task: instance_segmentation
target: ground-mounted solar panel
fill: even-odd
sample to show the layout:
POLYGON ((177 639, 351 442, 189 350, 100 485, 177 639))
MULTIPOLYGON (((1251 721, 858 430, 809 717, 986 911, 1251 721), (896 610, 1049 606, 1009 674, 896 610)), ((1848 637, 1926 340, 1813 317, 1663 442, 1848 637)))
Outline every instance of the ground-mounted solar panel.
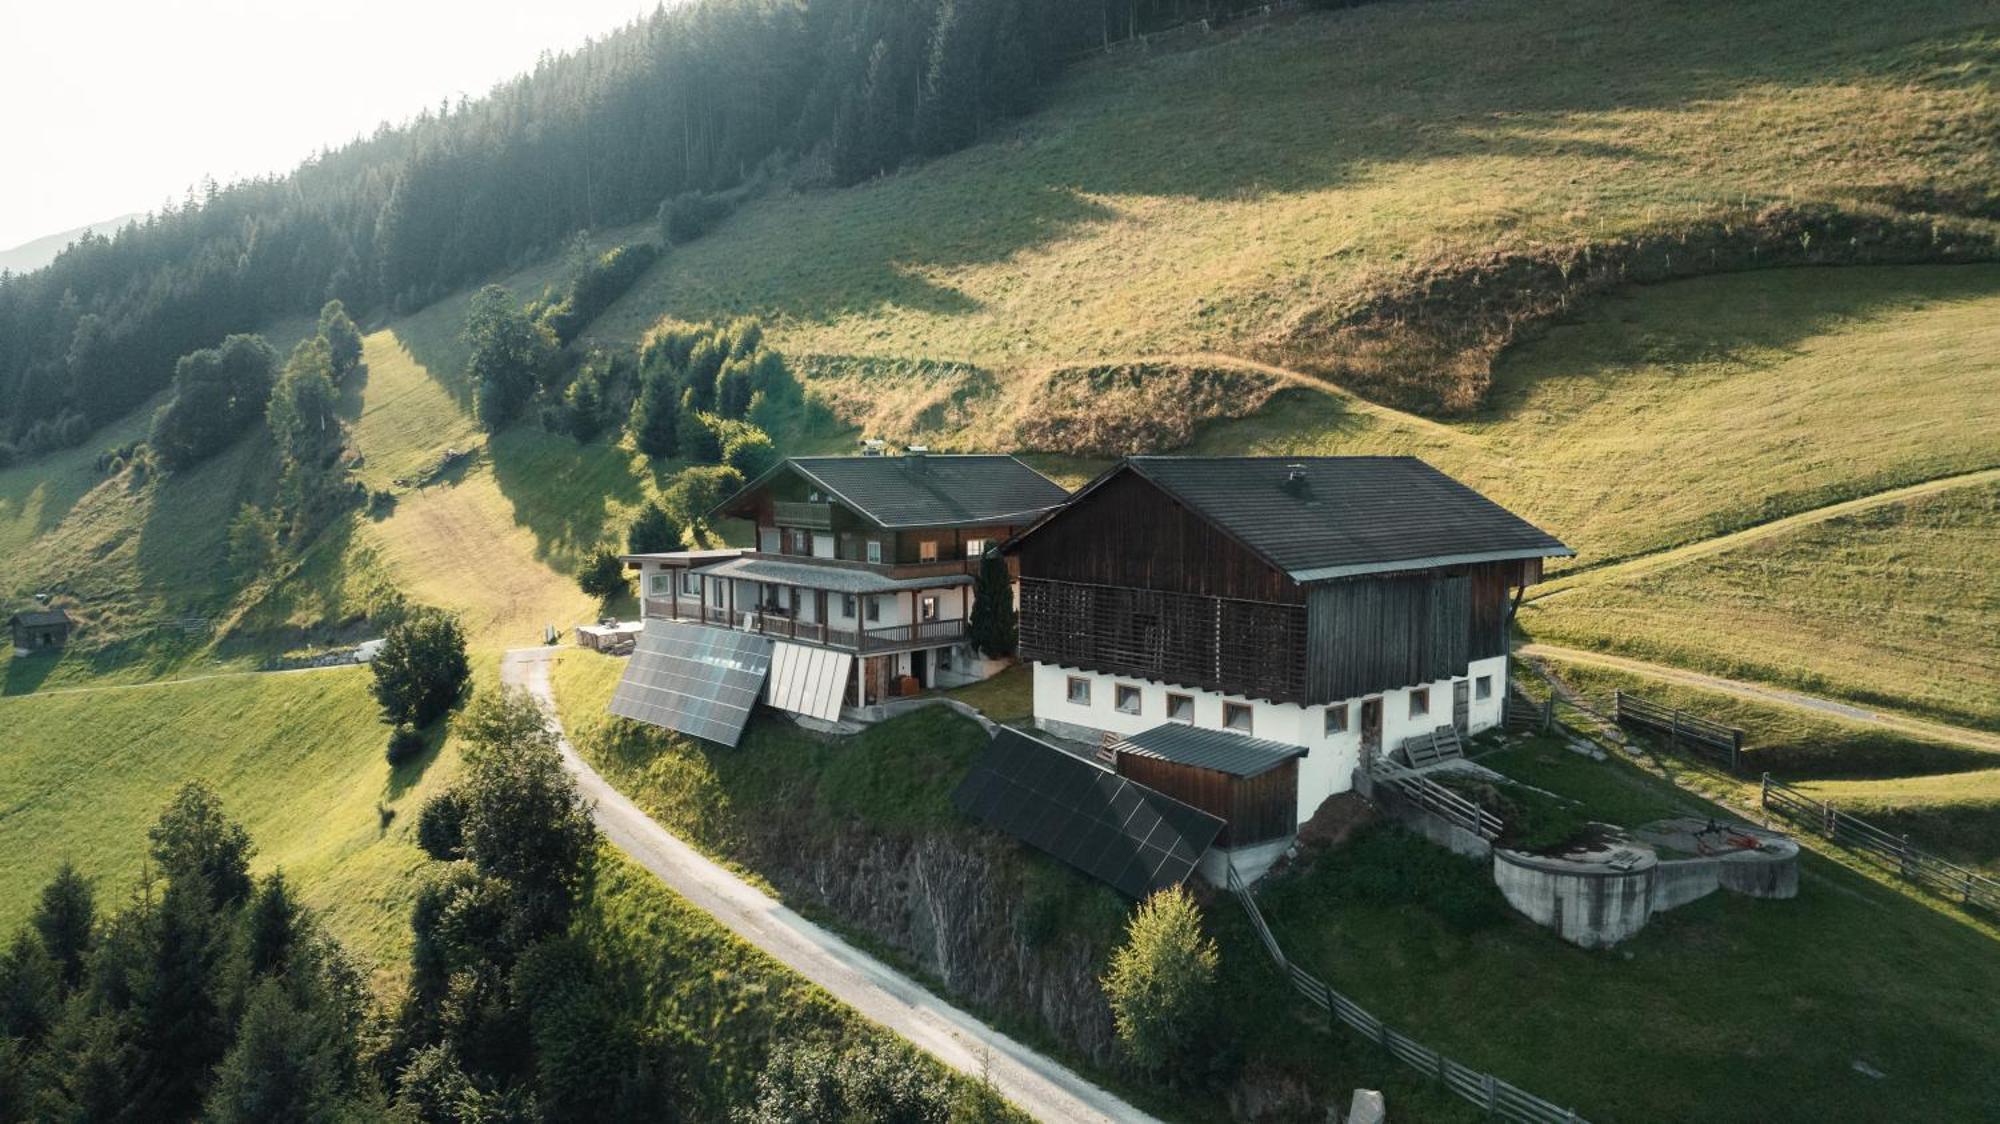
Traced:
POLYGON ((845 688, 853 673, 854 654, 782 641, 774 643, 766 700, 776 708, 832 722, 838 720, 845 688))
POLYGON ((1025 842, 1136 899, 1185 880, 1224 827, 1222 820, 1020 731, 1003 727, 954 793, 954 804, 963 812, 1025 842))
POLYGON ((739 740, 771 667, 772 640, 760 635, 672 620, 648 619, 609 706, 610 713, 734 747, 739 740))

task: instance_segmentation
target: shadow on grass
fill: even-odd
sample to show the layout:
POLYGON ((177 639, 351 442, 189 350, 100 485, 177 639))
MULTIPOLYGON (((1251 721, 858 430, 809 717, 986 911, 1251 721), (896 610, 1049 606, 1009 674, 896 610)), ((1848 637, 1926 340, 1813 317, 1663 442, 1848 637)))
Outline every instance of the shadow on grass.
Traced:
MULTIPOLYGON (((51 676, 64 654, 44 652, 26 656, 15 654, 8 657, 4 677, 0 679, 0 695, 11 696, 33 693, 51 676)), ((12 651, 10 639, 8 650, 12 651)))
POLYGON ((531 422, 523 422, 489 438, 487 452, 496 485, 511 505, 513 519, 536 537, 536 559, 563 569, 572 568, 600 542, 623 548, 624 526, 614 526, 614 507, 629 511, 645 497, 644 474, 624 451, 598 442, 579 446, 569 438, 545 432, 531 422))
MULTIPOLYGON (((449 730, 450 722, 448 718, 436 722, 421 732, 424 743, 422 750, 398 763, 391 764, 385 781, 383 800, 392 803, 399 800, 418 784, 439 755, 449 730)), ((382 742, 385 748, 391 733, 391 727, 382 725, 382 742)))

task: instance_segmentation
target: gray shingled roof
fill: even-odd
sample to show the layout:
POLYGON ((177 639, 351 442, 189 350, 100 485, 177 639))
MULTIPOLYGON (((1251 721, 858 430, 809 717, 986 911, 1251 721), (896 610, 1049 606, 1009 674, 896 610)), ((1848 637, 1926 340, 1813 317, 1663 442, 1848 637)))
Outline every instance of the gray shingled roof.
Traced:
POLYGON ((10 625, 19 625, 25 627, 44 627, 69 624, 71 621, 66 612, 60 609, 51 610, 28 610, 16 613, 10 619, 10 625))
POLYGON ((774 584, 828 590, 841 593, 868 594, 949 587, 972 584, 972 577, 963 573, 911 579, 893 579, 871 570, 802 562, 789 562, 758 558, 741 558, 714 565, 700 572, 710 577, 761 581, 774 584))
POLYGON ((992 523, 1026 524, 1067 499, 1068 491, 1012 456, 993 454, 944 455, 926 454, 919 456, 833 456, 795 457, 754 481, 720 507, 725 509, 787 467, 799 471, 859 514, 885 528, 969 525, 992 523))
POLYGON ((1197 457, 1137 456, 1124 463, 1300 582, 1383 572, 1490 561, 1574 555, 1563 543, 1463 484, 1414 457, 1197 457), (1294 470, 1304 477, 1299 486, 1286 483, 1294 470))
POLYGON ((1253 737, 1228 731, 1202 728, 1183 723, 1169 722, 1130 736, 1113 746, 1115 752, 1133 754, 1222 772, 1241 777, 1255 777, 1308 752, 1302 747, 1253 737))

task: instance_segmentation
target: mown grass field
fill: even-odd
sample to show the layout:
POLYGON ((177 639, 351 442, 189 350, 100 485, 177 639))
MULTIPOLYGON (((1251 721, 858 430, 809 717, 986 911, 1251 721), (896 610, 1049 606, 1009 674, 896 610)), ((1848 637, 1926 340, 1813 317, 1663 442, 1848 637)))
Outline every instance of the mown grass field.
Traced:
POLYGON ((1899 185, 1991 182, 1996 9, 1987 2, 1604 5, 1558 0, 1536 4, 1396 3, 1294 18, 1082 65, 1050 92, 1045 108, 983 145, 878 183, 836 193, 775 196, 744 209, 711 235, 675 252, 599 328, 634 338, 665 312, 689 318, 754 312, 776 318, 779 346, 802 352, 965 361, 1008 374, 1066 361, 1214 351, 1244 354, 1285 337, 1308 311, 1341 309, 1407 268, 1493 248, 1597 240, 1645 229, 1666 229, 1749 202, 1874 198, 1899 185))
POLYGON ((11 856, 0 868, 0 932, 9 932, 25 918, 41 886, 66 858, 95 880, 102 909, 120 909, 147 861, 145 833, 178 785, 195 778, 211 783, 256 842, 255 870, 283 867, 308 904, 325 915, 335 932, 385 978, 400 977, 408 955, 407 915, 424 855, 412 843, 416 808, 455 773, 456 753, 448 748, 392 770, 384 758, 385 729, 378 721, 364 670, 336 670, 270 675, 244 675, 0 700, 0 852, 11 856))
POLYGON ((1526 605, 1519 618, 1538 640, 1611 650, 1625 655, 1918 714, 1953 724, 2000 730, 2000 554, 2000 484, 1964 487, 1826 522, 1628 579, 1588 585, 1526 605))
MULTIPOLYGON (((1484 1067, 1595 1120, 1687 1120, 1737 1117, 1771 1121, 1898 1120, 1915 1097, 1935 1119, 1984 1119, 2000 1105, 2000 1082, 1989 1063, 2000 1048, 2000 1030, 1984 997, 2000 986, 2000 951, 1988 936, 1814 854, 1805 855, 1799 896, 1790 901, 1758 901, 1722 892, 1654 918, 1636 938, 1604 953, 1578 949, 1508 911, 1483 864, 1457 858, 1395 827, 1381 827, 1268 884, 1260 893, 1266 916, 1288 955, 1393 1024, 1466 1063, 1484 1067), (1863 1076, 1855 1063, 1873 1066, 1883 1077, 1863 1076)), ((1544 746, 1489 755, 1481 762, 1539 787, 1578 799, 1607 818, 1630 821, 1672 813, 1701 802, 1619 762, 1593 763, 1558 748, 1544 746)))

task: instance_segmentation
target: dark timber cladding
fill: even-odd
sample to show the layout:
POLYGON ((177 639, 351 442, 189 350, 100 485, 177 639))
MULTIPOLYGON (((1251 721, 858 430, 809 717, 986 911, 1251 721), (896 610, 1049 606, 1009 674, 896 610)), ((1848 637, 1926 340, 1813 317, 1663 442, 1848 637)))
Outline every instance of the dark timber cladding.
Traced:
POLYGON ((1320 704, 1462 675, 1471 660, 1505 654, 1509 590, 1539 579, 1541 557, 1573 553, 1545 533, 1415 458, 1139 458, 1114 468, 1009 544, 1021 574, 1021 649, 1025 659, 1288 703, 1320 704))
POLYGON ((1241 777, 1219 771, 1123 752, 1117 755, 1118 774, 1222 819, 1225 825, 1213 844, 1222 848, 1236 848, 1291 836, 1297 828, 1297 758, 1288 759, 1277 767, 1251 777, 1241 777))

